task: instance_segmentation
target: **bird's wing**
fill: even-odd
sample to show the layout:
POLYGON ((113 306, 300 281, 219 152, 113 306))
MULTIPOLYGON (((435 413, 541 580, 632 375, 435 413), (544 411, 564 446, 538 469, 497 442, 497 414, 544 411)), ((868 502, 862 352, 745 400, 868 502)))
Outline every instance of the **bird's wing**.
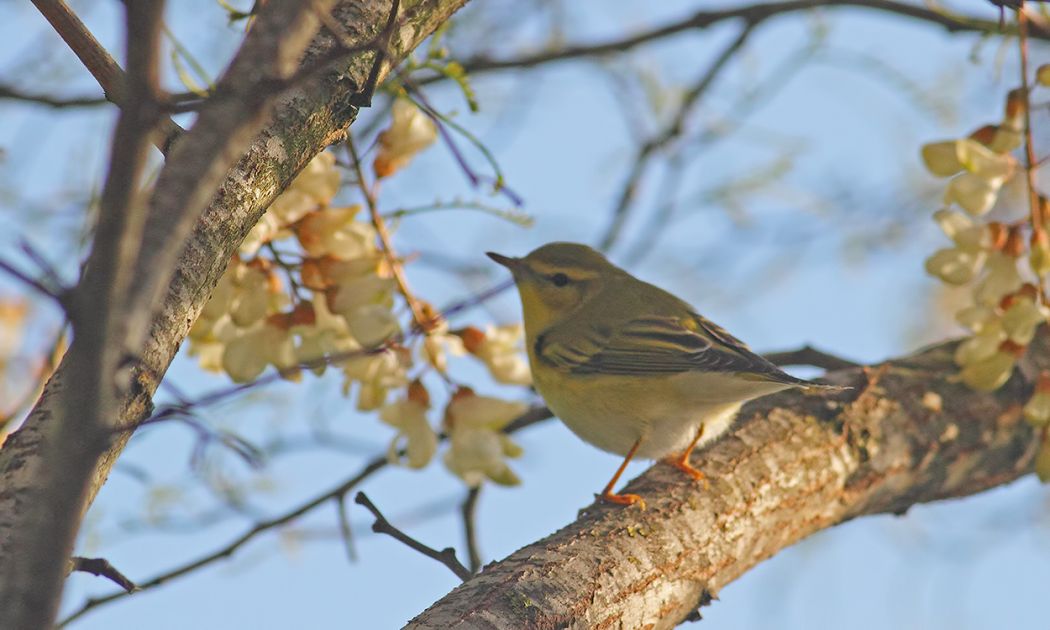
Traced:
POLYGON ((614 332, 589 330, 584 334, 541 337, 536 345, 536 356, 549 365, 565 372, 577 374, 608 374, 634 376, 647 376, 695 371, 738 373, 754 376, 758 379, 794 384, 805 383, 785 373, 763 358, 750 351, 746 345, 715 324, 698 315, 683 318, 649 315, 631 320, 614 332))

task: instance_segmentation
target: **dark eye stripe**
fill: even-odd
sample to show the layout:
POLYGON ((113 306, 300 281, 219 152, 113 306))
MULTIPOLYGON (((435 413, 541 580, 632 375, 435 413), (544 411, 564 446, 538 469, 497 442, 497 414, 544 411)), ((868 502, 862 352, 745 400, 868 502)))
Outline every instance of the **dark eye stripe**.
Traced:
POLYGON ((550 279, 553 284, 558 287, 564 287, 569 283, 569 279, 567 275, 559 272, 554 274, 550 276, 550 279))

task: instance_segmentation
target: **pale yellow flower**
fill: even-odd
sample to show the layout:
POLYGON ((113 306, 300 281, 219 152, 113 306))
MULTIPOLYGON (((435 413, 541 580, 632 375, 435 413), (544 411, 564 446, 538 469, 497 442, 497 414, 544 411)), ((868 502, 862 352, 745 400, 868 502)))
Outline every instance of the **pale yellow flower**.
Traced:
POLYGON ((468 352, 483 361, 496 382, 514 385, 530 385, 532 381, 531 372, 523 353, 524 330, 521 324, 490 326, 483 332, 471 326, 459 332, 468 352))
POLYGON ((427 465, 436 451, 438 439, 426 416, 429 405, 429 397, 422 385, 417 380, 410 384, 406 398, 380 408, 380 417, 382 421, 398 430, 397 434, 390 444, 387 455, 390 462, 418 469, 427 465), (398 456, 403 443, 405 458, 398 456))
POLYGON ((477 395, 467 388, 461 388, 454 396, 446 409, 445 428, 449 436, 450 446, 444 457, 445 466, 471 487, 479 486, 486 478, 500 485, 517 485, 521 481, 506 463, 506 458, 520 456, 522 450, 501 430, 526 410, 526 404, 477 395))
POLYGON ((344 394, 348 394, 354 381, 360 384, 358 395, 357 408, 362 411, 377 409, 385 403, 387 392, 391 389, 403 387, 408 383, 407 370, 411 365, 411 359, 407 352, 396 348, 390 348, 379 352, 354 356, 346 360, 343 364, 345 379, 343 387, 344 394))
POLYGON ((392 117, 391 125, 378 136, 379 149, 373 164, 376 177, 388 177, 408 164, 415 155, 432 144, 437 139, 438 131, 434 121, 411 102, 404 99, 398 99, 393 104, 391 113, 392 117))

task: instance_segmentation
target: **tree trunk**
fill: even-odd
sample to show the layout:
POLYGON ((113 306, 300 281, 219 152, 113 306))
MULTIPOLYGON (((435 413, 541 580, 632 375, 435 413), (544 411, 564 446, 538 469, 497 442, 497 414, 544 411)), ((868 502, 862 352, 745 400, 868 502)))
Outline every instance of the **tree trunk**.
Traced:
POLYGON ((974 392, 956 381, 952 342, 874 367, 833 372, 828 380, 854 389, 820 396, 791 392, 763 398, 744 407, 734 431, 693 457, 710 480, 710 488, 690 482, 669 466, 658 464, 630 483, 626 490, 644 496, 648 510, 597 505, 587 508, 577 521, 489 566, 409 623, 409 629, 672 628, 709 601, 721 588, 763 560, 811 534, 859 516, 882 513, 902 514, 915 503, 969 495, 1012 481, 1031 470, 1040 439, 1021 417, 1020 408, 1032 388, 1021 372, 1032 374, 1037 362, 1045 366, 1050 358, 1045 329, 1022 367, 1005 387, 993 394, 974 392))

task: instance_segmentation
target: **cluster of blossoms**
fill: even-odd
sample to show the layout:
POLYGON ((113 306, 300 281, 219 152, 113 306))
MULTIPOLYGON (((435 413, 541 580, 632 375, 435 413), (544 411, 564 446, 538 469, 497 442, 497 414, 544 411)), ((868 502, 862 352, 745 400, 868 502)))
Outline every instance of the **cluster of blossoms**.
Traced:
MULTIPOLYGON (((1044 197, 1034 195, 1032 212, 1013 222, 986 220, 985 216, 994 208, 1003 185, 1025 169, 1011 153, 1023 145, 1028 95, 1024 89, 1015 89, 1007 95, 1004 118, 998 123, 982 126, 967 137, 928 144, 922 148, 922 158, 929 172, 938 177, 950 177, 943 198, 944 207, 934 213, 934 219, 953 244, 934 253, 925 262, 926 271, 950 286, 971 286, 972 303, 956 313, 956 320, 973 334, 957 347, 954 358, 963 382, 979 391, 994 391, 1006 383, 1036 334, 1037 327, 1050 317, 1046 294, 1041 287, 1050 269, 1050 239, 1047 234, 1050 205, 1044 197)), ((1044 374, 1023 412, 1030 423, 1044 429, 1040 476, 1050 480, 1050 443, 1046 438, 1046 427, 1050 427, 1050 374, 1044 374)), ((1037 78, 1042 83, 1050 82, 1050 67, 1042 67, 1037 78)))
MULTIPOLYGON (((382 250, 377 227, 357 206, 332 205, 341 185, 340 171, 332 152, 318 155, 268 209, 243 242, 191 330, 189 351, 206 370, 225 373, 238 384, 253 381, 272 365, 284 379, 299 380, 304 368, 321 376, 331 364, 342 370, 345 395, 355 391, 358 410, 379 410, 380 419, 398 431, 389 448, 390 460, 418 469, 428 464, 436 452, 440 437, 428 419, 431 399, 420 378, 431 368, 448 382, 448 355, 471 355, 483 363, 498 383, 528 385, 532 380, 521 350, 523 334, 520 325, 450 331, 438 313, 421 301, 426 322, 415 322, 423 336, 405 335, 394 308, 411 298, 400 294, 393 266, 401 264, 382 250), (391 393, 401 390, 404 396, 388 404, 391 393)), ((524 410, 524 404, 476 395, 468 387, 458 387, 444 411, 443 429, 450 445, 443 459, 448 468, 474 487, 485 478, 505 485, 519 482, 505 461, 521 452, 500 430, 524 410)), ((394 102, 391 126, 379 135, 373 169, 377 178, 390 177, 437 138, 435 123, 408 100, 394 102)))

